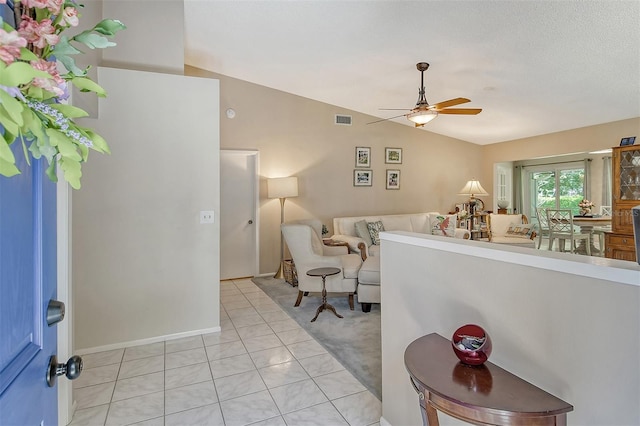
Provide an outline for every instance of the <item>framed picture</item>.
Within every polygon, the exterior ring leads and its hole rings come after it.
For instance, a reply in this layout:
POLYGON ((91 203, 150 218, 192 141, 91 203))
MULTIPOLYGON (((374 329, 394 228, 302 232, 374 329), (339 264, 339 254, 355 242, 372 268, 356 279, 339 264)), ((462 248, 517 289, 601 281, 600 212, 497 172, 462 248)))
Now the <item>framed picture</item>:
POLYGON ((372 170, 360 170, 356 169, 354 172, 354 180, 353 185, 357 187, 360 186, 372 186, 372 170))
POLYGON ((402 149, 400 148, 387 148, 389 147, 385 148, 385 163, 388 164, 401 164, 402 162, 402 149))
POLYGON ((356 147, 355 162, 355 167, 360 167, 367 168, 371 167, 371 147, 356 147))
POLYGON ((622 138, 619 146, 625 146, 634 145, 636 137, 635 136, 631 137, 622 138))
POLYGON ((386 189, 399 189, 400 187, 400 170, 389 170, 389 168, 386 172, 386 189))

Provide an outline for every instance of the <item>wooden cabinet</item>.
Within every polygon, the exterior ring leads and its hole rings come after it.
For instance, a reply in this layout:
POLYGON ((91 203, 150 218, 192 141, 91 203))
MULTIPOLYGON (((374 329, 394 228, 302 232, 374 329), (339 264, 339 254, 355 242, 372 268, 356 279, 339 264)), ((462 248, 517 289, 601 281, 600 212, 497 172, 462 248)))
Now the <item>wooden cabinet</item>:
POLYGON ((633 235, 617 234, 611 232, 605 234, 605 244, 606 250, 605 254, 607 258, 632 261, 636 261, 634 248, 633 235))
POLYGON ((636 261, 634 242, 632 216, 631 208, 640 205, 640 146, 613 147, 612 168, 612 232, 607 234, 605 238, 605 256, 609 258, 636 261))

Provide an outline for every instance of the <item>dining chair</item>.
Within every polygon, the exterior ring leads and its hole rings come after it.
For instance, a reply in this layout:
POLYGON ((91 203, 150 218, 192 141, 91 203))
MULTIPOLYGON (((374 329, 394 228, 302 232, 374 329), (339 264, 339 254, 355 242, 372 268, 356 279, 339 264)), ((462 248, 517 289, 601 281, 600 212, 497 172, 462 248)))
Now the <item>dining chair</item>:
MULTIPOLYGON (((595 226, 592 231, 593 235, 598 237, 598 251, 599 249, 598 255, 602 257, 605 252, 605 233, 611 231, 611 224, 606 225, 595 226)), ((612 206, 600 206, 600 216, 612 216, 612 206)))
POLYGON ((537 207, 536 210, 538 223, 539 227, 538 240, 537 249, 540 249, 543 237, 544 236, 549 237, 549 228, 547 214, 547 209, 545 208, 537 207))
POLYGON ((570 252, 575 253, 577 246, 575 242, 585 240, 585 247, 587 255, 591 255, 591 235, 586 233, 582 233, 573 225, 573 214, 571 209, 547 209, 547 218, 549 229, 549 251, 552 251, 554 241, 558 239, 558 249, 562 252, 566 251, 565 246, 566 241, 570 240, 570 252))

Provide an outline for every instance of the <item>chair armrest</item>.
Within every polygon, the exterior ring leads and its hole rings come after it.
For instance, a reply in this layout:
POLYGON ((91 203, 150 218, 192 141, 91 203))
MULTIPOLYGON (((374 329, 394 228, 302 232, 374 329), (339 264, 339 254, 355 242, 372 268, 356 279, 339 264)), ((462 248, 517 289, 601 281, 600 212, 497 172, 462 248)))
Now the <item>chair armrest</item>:
POLYGON ((366 243, 359 237, 347 235, 342 235, 338 234, 332 236, 331 239, 333 240, 347 242, 352 253, 362 253, 361 244, 365 249, 366 254, 366 243))
POLYGON ((454 237, 456 238, 463 239, 470 239, 470 231, 464 228, 456 228, 454 233, 454 237))
POLYGON ((349 248, 345 246, 331 246, 323 245, 323 254, 326 256, 333 256, 349 254, 349 248))
POLYGON ((358 243, 358 249, 359 247, 361 257, 363 262, 367 259, 367 249, 366 244, 363 240, 362 242, 358 243))
POLYGON ((322 255, 313 255, 312 257, 308 258, 304 265, 298 266, 300 265, 296 264, 296 268, 300 268, 298 273, 306 273, 306 271, 316 268, 325 267, 332 267, 343 268, 341 257, 346 255, 342 254, 343 255, 330 255, 326 256, 322 255), (301 268, 304 271, 300 271, 301 268))

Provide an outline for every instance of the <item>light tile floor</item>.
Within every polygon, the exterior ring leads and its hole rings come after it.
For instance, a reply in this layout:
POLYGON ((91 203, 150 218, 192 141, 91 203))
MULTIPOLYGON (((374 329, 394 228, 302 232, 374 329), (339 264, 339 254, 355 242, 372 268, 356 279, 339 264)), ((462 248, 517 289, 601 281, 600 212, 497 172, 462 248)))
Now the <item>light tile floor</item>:
POLYGON ((332 356, 249 279, 222 282, 220 291, 221 307, 221 332, 178 339, 141 346, 84 355, 84 371, 74 383, 74 395, 78 406, 71 425, 110 425, 170 426, 203 425, 323 425, 350 425, 354 426, 379 425, 381 402, 357 380, 332 356))

